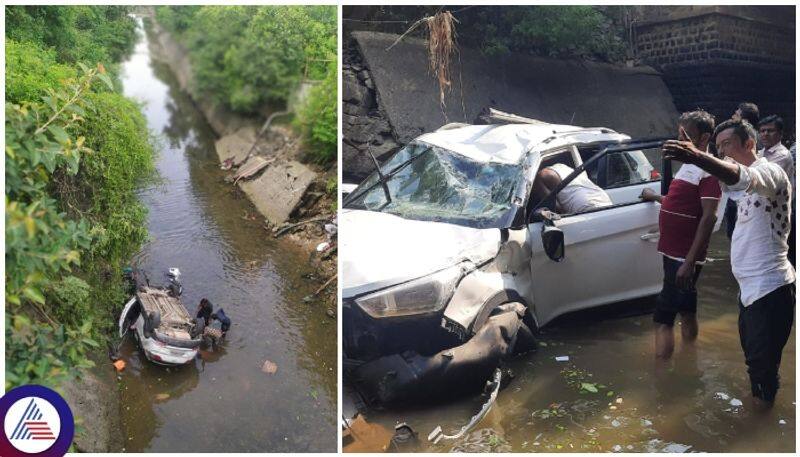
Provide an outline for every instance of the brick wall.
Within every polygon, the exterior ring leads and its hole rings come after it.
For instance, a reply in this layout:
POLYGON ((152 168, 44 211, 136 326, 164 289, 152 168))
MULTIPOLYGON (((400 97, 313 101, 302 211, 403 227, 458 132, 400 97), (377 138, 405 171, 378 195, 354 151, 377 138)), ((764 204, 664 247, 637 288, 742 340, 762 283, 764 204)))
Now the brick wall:
POLYGON ((637 56, 640 60, 660 70, 680 112, 700 107, 714 114, 719 121, 727 119, 741 101, 753 101, 760 107, 762 115, 777 114, 785 118, 787 126, 787 139, 794 138, 795 124, 795 51, 794 10, 790 7, 791 18, 782 23, 778 14, 776 20, 754 19, 716 10, 701 11, 681 17, 639 22, 636 26, 635 45, 637 56))

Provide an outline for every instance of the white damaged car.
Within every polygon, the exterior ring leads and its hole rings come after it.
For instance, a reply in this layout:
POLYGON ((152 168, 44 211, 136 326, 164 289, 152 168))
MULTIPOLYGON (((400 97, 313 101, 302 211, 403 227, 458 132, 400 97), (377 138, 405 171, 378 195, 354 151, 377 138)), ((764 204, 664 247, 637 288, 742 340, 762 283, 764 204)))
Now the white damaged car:
POLYGON ((639 196, 645 187, 660 191, 661 177, 642 151, 659 148, 665 139, 635 140, 609 129, 533 123, 496 125, 450 125, 421 136, 402 148, 346 197, 340 216, 340 239, 342 256, 343 338, 345 376, 369 403, 391 404, 433 398, 479 389, 506 356, 534 348, 533 332, 564 313, 658 293, 662 280, 660 257, 656 250, 659 205, 640 201, 639 196), (575 214, 558 214, 543 210, 563 187, 583 173, 607 193, 614 205, 575 214), (538 201, 530 193, 537 171, 559 162, 574 169, 550 195, 538 201))
POLYGON ((121 339, 132 330, 141 349, 148 360, 159 365, 174 366, 188 364, 195 359, 202 341, 203 331, 205 327, 203 319, 191 317, 180 299, 182 287, 179 281, 180 271, 173 267, 168 274, 169 282, 167 286, 152 286, 143 271, 133 269, 128 275, 134 289, 133 297, 125 304, 119 319, 119 334, 121 339))

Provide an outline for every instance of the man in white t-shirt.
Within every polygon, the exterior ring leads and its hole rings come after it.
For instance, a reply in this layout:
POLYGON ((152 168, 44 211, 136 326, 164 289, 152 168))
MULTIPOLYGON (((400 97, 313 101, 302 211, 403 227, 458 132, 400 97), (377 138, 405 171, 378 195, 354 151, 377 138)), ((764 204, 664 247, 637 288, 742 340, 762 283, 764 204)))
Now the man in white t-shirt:
MULTIPOLYGON (((776 115, 771 115, 764 118, 758 124, 759 134, 763 148, 759 151, 759 155, 769 161, 778 164, 787 174, 794 190, 796 190, 795 161, 790 151, 781 143, 784 125, 782 118, 776 115)), ((795 202, 796 191, 792 196, 793 207, 789 240, 789 251, 788 255, 790 263, 795 266, 795 254, 794 250, 795 240, 795 223, 796 221, 795 202)))
MULTIPOLYGON (((576 177, 556 195, 556 212, 564 214, 571 214, 583 212, 593 209, 608 206, 613 204, 606 192, 590 180, 585 171, 576 177)), ((553 190, 568 176, 575 170, 563 163, 556 163, 539 171, 534 182, 533 195, 540 200, 544 198, 553 190)))
POLYGON ((670 140, 663 145, 664 158, 694 164, 719 179, 723 191, 738 200, 737 221, 731 240, 731 267, 740 289, 739 302, 739 333, 751 383, 751 389, 756 406, 771 406, 779 386, 778 372, 783 348, 788 340, 793 325, 795 294, 795 271, 787 259, 789 229, 791 214, 792 187, 789 177, 782 167, 757 155, 754 128, 744 121, 728 120, 715 128, 716 150, 730 160, 722 160, 698 150, 691 142, 670 140))

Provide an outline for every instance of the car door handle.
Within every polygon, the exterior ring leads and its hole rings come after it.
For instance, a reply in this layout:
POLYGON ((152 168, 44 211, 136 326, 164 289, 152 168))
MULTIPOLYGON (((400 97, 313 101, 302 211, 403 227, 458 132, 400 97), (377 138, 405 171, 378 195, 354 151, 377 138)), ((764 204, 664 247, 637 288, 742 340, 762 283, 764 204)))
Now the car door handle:
POLYGON ((656 231, 649 232, 640 236, 640 239, 646 241, 655 242, 659 239, 660 235, 660 233, 657 229, 656 231))

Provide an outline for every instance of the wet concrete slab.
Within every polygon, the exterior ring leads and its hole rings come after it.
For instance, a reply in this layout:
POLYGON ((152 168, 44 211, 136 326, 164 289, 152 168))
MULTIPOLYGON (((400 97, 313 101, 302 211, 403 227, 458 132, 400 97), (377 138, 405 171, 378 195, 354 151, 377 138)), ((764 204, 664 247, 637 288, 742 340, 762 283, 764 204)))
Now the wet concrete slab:
POLYGON ((291 214, 301 201, 307 189, 316 178, 317 174, 303 164, 295 161, 277 162, 270 165, 257 178, 239 182, 239 186, 248 196, 260 213, 264 216, 273 224, 281 224, 288 220, 291 214))

